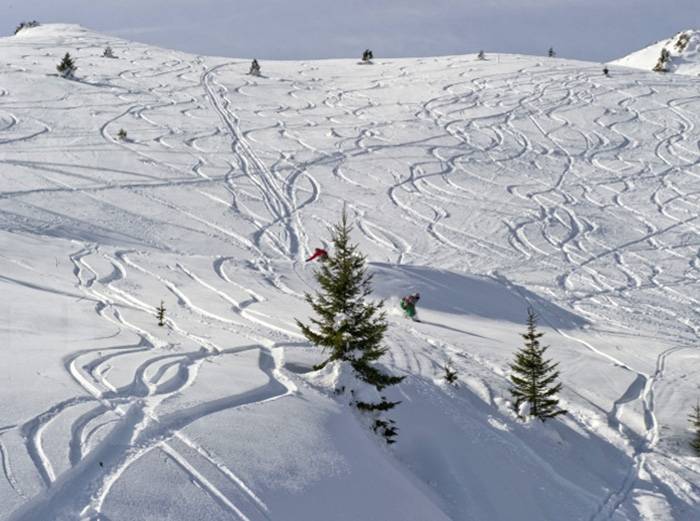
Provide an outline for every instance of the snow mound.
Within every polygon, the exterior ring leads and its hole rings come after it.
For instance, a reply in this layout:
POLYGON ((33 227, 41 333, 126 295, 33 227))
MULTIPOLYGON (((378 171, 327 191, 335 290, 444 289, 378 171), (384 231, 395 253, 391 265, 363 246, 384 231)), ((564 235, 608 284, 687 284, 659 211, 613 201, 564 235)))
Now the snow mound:
POLYGON ((334 395, 348 397, 350 406, 353 402, 367 403, 378 403, 382 401, 382 396, 376 388, 359 379, 356 372, 352 367, 351 363, 347 361, 334 361, 327 364, 322 368, 309 374, 305 375, 305 379, 314 387, 323 392, 334 395))
POLYGON ((680 74, 696 76, 700 74, 700 30, 687 30, 678 33, 670 39, 661 41, 612 62, 617 65, 652 71, 661 69, 665 72, 672 72, 680 74), (668 51, 668 59, 659 65, 660 59, 664 50, 668 51))

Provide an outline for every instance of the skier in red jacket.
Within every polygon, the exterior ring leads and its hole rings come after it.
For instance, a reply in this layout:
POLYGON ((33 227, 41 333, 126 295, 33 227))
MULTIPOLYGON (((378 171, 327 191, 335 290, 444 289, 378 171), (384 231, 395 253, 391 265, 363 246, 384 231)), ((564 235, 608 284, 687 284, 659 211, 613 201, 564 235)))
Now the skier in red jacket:
POLYGON ((318 258, 322 261, 327 260, 325 259, 329 256, 328 255, 327 251, 321 248, 315 248, 313 255, 307 259, 306 258, 306 262, 309 262, 314 260, 318 258))

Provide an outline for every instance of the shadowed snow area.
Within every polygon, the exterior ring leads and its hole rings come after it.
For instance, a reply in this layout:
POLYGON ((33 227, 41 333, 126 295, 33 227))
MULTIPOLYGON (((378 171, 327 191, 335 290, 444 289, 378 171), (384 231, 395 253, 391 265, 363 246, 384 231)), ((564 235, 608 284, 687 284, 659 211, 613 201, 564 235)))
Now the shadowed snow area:
POLYGON ((404 265, 393 265, 382 263, 373 263, 370 270, 374 278, 374 293, 383 298, 394 299, 393 306, 402 296, 418 292, 421 296, 419 307, 443 313, 480 317, 486 319, 521 324, 529 306, 535 307, 547 316, 548 325, 564 329, 573 329, 587 324, 586 320, 554 304, 524 288, 515 286, 504 279, 471 276, 450 271, 437 269, 428 266, 404 265))
POLYGON ((690 454, 686 416, 700 394, 700 83, 695 77, 657 74, 614 66, 605 78, 598 64, 513 55, 384 60, 361 66, 354 60, 261 62, 262 77, 248 76, 248 60, 196 56, 106 37, 76 26, 46 25, 0 40, 0 501, 1 521, 109 520, 376 521, 476 520, 695 521, 700 517, 700 461, 690 454), (391 414, 399 428, 398 443, 389 447, 369 429, 369 421, 308 373, 324 354, 307 343, 294 322, 312 313, 303 295, 317 288, 309 252, 324 246, 344 206, 354 224, 353 239, 369 259, 376 298, 386 299, 388 327, 384 367, 406 379, 385 394, 401 403, 391 414), (508 376, 529 306, 539 314, 548 355, 561 364, 562 404, 571 414, 546 423, 518 421, 510 406, 508 376), (418 323, 403 319, 398 300, 418 290, 418 323), (76 81, 58 78, 55 66, 67 51, 77 60, 76 81), (441 377, 448 360, 458 372, 458 387, 447 386, 441 377), (161 300, 166 309, 163 327, 155 319, 161 300), (101 56, 109 44, 116 58, 101 56))

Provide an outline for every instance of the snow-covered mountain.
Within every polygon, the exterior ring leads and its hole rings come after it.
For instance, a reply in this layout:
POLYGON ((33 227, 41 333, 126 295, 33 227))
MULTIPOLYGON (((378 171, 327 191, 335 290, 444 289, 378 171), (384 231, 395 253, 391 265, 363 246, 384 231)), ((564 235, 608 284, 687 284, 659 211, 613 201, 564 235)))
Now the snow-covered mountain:
POLYGON ((700 76, 700 30, 687 30, 678 33, 670 39, 661 41, 612 62, 617 65, 636 68, 649 71, 670 72, 687 75, 700 76))
POLYGON ((700 396, 700 99, 697 79, 614 68, 606 79, 595 64, 515 55, 384 60, 361 66, 354 60, 262 62, 262 77, 248 76, 249 60, 194 56, 99 35, 76 26, 46 25, 0 40, 0 398, 0 519, 4 521, 95 520, 261 520, 306 521, 482 520, 689 521, 700 518, 700 460, 690 454, 687 415, 700 396), (387 394, 397 401, 398 442, 389 448, 311 369, 322 355, 305 342, 294 322, 311 314, 302 294, 317 288, 307 253, 328 243, 328 229, 345 206, 355 225, 353 238, 371 262, 375 294, 389 306, 386 368, 407 378, 387 394), (549 355, 561 364, 562 402, 571 414, 544 423, 519 421, 509 405, 509 370, 529 305, 539 313, 549 355), (419 290, 421 324, 401 318, 398 297, 419 290), (76 81, 59 78, 55 67, 67 51, 77 61, 76 81), (458 387, 444 385, 441 368, 450 360, 459 373, 458 387), (159 328, 153 315, 163 300, 167 325, 159 328), (106 45, 113 48, 116 59, 102 57, 106 45))

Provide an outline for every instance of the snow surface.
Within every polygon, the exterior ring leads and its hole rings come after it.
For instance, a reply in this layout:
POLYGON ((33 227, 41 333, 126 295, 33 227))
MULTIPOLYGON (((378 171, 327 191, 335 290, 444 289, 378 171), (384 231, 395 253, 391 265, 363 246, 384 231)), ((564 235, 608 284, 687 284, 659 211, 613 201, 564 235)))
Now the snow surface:
POLYGON ((700 516, 700 461, 688 449, 687 413, 700 395, 700 222, 700 83, 694 78, 614 68, 606 79, 597 64, 513 55, 384 60, 360 68, 356 60, 262 62, 262 78, 248 77, 249 61, 188 55, 102 36, 76 26, 47 25, 0 40, 0 290, 1 298, 0 519, 11 521, 74 520, 487 520, 697 520, 700 516), (356 225, 354 237, 371 261, 376 297, 386 299, 389 315, 386 368, 407 378, 386 395, 403 403, 391 413, 400 428, 398 442, 389 448, 368 429, 366 420, 323 384, 323 373, 307 374, 323 355, 306 343, 293 322, 310 314, 302 293, 314 290, 313 266, 302 261, 314 247, 327 246, 328 229, 345 205, 356 225), (539 312, 550 355, 561 363, 562 401, 571 414, 547 423, 517 421, 508 401, 508 366, 518 348, 527 306, 539 312), (397 304, 401 294, 420 291, 419 324, 403 319, 397 304), (67 50, 76 57, 77 81, 59 79, 54 67, 67 50), (449 359, 460 375, 457 387, 445 385, 440 376, 449 359), (167 325, 158 328, 154 311, 163 299, 167 325), (118 59, 100 56, 110 44, 118 59))
POLYGON ((670 60, 667 67, 667 72, 674 72, 680 74, 694 76, 700 76, 700 30, 689 30, 680 32, 670 39, 661 41, 612 62, 617 65, 652 71, 656 65, 663 49, 667 49, 670 54, 670 60))

